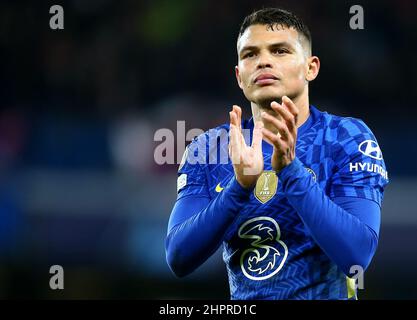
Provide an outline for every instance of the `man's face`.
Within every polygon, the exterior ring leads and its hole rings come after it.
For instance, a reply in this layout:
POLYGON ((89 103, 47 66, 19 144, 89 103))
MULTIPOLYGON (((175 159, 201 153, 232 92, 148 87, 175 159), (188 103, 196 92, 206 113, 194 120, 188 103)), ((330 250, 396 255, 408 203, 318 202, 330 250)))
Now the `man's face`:
POLYGON ((265 25, 253 25, 248 27, 238 41, 238 65, 236 68, 236 75, 239 86, 248 100, 264 107, 269 106, 270 102, 275 100, 280 102, 281 97, 285 95, 292 99, 299 96, 305 89, 307 82, 306 77, 308 70, 308 52, 302 44, 298 32, 292 28, 283 28, 279 26, 272 29, 265 25))

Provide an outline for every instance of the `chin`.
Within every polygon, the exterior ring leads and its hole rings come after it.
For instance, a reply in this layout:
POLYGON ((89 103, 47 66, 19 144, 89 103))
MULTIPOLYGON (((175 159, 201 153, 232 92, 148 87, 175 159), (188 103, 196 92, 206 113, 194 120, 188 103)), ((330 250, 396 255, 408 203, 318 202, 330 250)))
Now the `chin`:
POLYGON ((285 95, 281 92, 276 90, 270 90, 270 92, 266 92, 255 96, 253 97, 252 101, 262 108, 270 108, 270 106, 271 102, 275 101, 279 103, 281 103, 282 96, 285 95))

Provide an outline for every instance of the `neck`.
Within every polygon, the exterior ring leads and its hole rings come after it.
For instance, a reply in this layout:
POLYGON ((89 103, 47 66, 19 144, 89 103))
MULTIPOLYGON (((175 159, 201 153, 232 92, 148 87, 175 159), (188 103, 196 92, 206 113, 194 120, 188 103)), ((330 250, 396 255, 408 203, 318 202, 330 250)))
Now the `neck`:
MULTIPOLYGON (((299 112, 296 125, 298 128, 305 123, 308 118, 310 114, 308 94, 306 94, 293 99, 291 99, 298 108, 299 112)), ((261 114, 263 112, 267 112, 275 117, 279 118, 279 115, 269 107, 262 106, 253 102, 251 102, 252 113, 254 121, 261 121, 264 123, 264 127, 272 132, 277 133, 275 127, 271 128, 271 126, 263 121, 261 114)), ((280 99, 276 102, 281 102, 280 99)))

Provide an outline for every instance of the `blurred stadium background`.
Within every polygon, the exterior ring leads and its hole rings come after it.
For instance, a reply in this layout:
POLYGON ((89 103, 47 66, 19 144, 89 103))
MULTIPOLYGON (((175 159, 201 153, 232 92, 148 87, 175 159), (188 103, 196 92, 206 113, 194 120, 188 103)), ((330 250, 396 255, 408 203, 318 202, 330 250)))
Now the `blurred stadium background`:
POLYGON ((365 276, 365 290, 359 292, 360 299, 417 299, 417 130, 416 126, 417 70, 417 1, 265 1, 256 3, 252 1, 164 0, 141 1, 79 0, 40 3, 8 0, 0 3, 0 298, 84 299, 137 298, 141 299, 182 298, 229 298, 225 269, 219 252, 192 275, 183 279, 176 279, 165 262, 164 241, 169 214, 176 196, 176 165, 159 166, 154 161, 154 132, 160 128, 176 129, 176 120, 186 120, 186 127, 208 129, 227 121, 227 112, 232 104, 240 104, 249 116, 249 106, 235 83, 234 68, 236 61, 235 42, 241 19, 254 9, 263 6, 280 6, 294 11, 306 20, 313 34, 313 50, 321 59, 322 65, 319 77, 311 86, 311 103, 330 112, 362 118, 376 134, 383 151, 390 178, 384 201, 380 242, 377 253, 365 276), (65 291, 49 290, 49 267, 55 264, 63 265, 65 272, 65 291), (65 30, 49 30, 49 8, 53 3, 62 5, 65 12, 65 30), (361 3, 365 12, 365 30, 349 30, 349 7, 361 3))

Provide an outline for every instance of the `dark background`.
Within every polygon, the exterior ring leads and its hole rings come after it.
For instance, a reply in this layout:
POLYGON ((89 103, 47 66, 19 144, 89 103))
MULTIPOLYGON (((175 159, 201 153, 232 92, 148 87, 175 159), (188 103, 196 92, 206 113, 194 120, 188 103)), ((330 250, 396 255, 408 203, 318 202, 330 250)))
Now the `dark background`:
POLYGON ((417 85, 417 1, 264 1, 254 5, 254 1, 226 1, 160 0, 144 1, 74 0, 54 2, 1 1, 0 9, 0 298, 94 298, 229 298, 225 269, 219 252, 193 274, 183 279, 176 279, 165 262, 164 241, 169 214, 176 196, 176 165, 157 165, 154 160, 154 133, 161 128, 176 130, 177 120, 186 120, 186 129, 199 128, 205 130, 226 122, 231 104, 239 104, 250 117, 250 106, 237 86, 234 74, 237 32, 244 15, 263 6, 279 6, 295 12, 309 25, 313 36, 313 53, 321 58, 320 74, 310 87, 311 103, 329 112, 363 119, 376 135, 383 152, 390 179, 384 200, 379 248, 365 276, 365 290, 359 292, 360 299, 417 299, 417 130, 415 125, 417 85), (65 290, 52 291, 49 287, 49 266, 62 265, 65 271, 65 290), (355 4, 363 5, 365 15, 365 30, 349 29, 349 7, 355 4), (65 30, 51 30, 49 8, 53 3, 64 7, 65 30))

